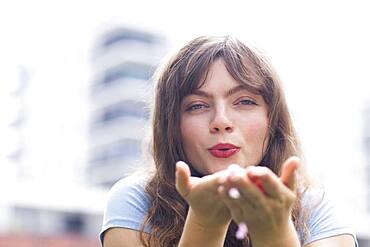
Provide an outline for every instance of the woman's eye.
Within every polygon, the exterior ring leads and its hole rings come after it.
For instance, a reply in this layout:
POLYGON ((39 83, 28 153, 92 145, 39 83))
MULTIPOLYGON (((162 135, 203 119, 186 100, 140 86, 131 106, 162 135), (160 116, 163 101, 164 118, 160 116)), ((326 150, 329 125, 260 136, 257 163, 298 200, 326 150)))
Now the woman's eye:
POLYGON ((203 109, 207 108, 208 106, 204 104, 194 104, 190 106, 185 110, 187 111, 191 111, 203 109))
POLYGON ((237 104, 244 105, 257 105, 255 101, 248 99, 243 99, 239 101, 238 100, 237 104))

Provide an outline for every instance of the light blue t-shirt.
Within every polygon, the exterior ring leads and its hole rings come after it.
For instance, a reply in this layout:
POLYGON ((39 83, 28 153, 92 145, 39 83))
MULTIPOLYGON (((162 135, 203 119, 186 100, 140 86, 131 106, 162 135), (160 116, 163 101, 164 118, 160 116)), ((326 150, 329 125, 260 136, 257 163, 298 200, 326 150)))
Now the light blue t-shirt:
MULTIPOLYGON (((105 231, 114 227, 121 227, 136 230, 140 230, 146 214, 149 208, 150 202, 148 197, 144 190, 146 181, 146 177, 131 176, 120 180, 110 190, 107 203, 104 214, 103 224, 100 234, 100 239, 102 244, 105 231)), ((308 225, 310 236, 302 245, 305 245, 314 241, 342 234, 348 234, 353 236, 356 242, 356 247, 358 246, 354 230, 341 220, 340 214, 336 210, 334 204, 328 200, 325 196, 321 199, 316 197, 319 193, 307 192, 304 196, 302 201, 303 205, 315 205, 315 206, 309 218, 308 225)), ((143 232, 150 233, 150 228, 146 227, 143 232)), ((300 238, 302 234, 298 231, 300 238)), ((301 238, 301 243, 303 242, 301 238)))

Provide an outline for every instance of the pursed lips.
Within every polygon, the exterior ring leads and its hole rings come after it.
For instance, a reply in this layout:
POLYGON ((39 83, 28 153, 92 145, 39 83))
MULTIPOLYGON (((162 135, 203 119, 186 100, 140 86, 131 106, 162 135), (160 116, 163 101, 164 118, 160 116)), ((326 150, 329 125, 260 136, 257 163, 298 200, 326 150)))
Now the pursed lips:
POLYGON ((240 147, 234 145, 229 143, 219 143, 215 145, 208 149, 210 153, 214 156, 218 158, 227 158, 233 155, 239 151, 240 149, 240 147))

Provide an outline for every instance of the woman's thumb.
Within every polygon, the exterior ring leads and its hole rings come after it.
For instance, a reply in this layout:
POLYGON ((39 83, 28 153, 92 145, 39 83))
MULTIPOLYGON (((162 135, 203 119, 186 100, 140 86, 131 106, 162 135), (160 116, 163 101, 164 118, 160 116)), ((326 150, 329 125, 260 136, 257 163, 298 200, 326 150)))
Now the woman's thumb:
POLYGON ((300 164, 300 160, 298 157, 294 156, 292 156, 285 161, 282 166, 282 172, 280 178, 283 183, 290 189, 293 191, 295 191, 296 187, 296 178, 295 173, 298 168, 298 167, 300 164))
POLYGON ((186 163, 182 161, 178 161, 176 164, 176 188, 182 197, 186 197, 188 194, 190 190, 190 171, 189 167, 186 163))

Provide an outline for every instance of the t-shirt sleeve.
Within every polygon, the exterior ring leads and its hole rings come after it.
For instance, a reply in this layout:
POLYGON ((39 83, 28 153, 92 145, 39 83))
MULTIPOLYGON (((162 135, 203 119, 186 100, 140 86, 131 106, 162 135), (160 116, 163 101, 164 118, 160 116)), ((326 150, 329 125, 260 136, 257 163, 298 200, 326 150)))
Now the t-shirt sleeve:
POLYGON ((322 192, 317 194, 313 197, 312 194, 305 199, 317 205, 312 205, 312 211, 309 218, 308 225, 309 230, 310 234, 308 238, 304 243, 304 245, 308 244, 314 241, 343 234, 347 234, 352 235, 356 243, 356 247, 358 246, 355 233, 353 228, 345 221, 343 216, 338 210, 338 209, 332 201, 328 199, 325 193, 322 192), (318 194, 320 195, 320 198, 317 198, 318 194))
MULTIPOLYGON (((108 198, 104 214, 102 228, 100 234, 100 240, 103 244, 104 232, 110 228, 117 227, 126 228, 139 231, 147 213, 149 206, 149 199, 144 190, 145 183, 144 179, 137 177, 128 177, 118 181, 110 190, 108 194, 108 198)), ((149 232, 149 228, 144 228, 144 232, 149 232)))

